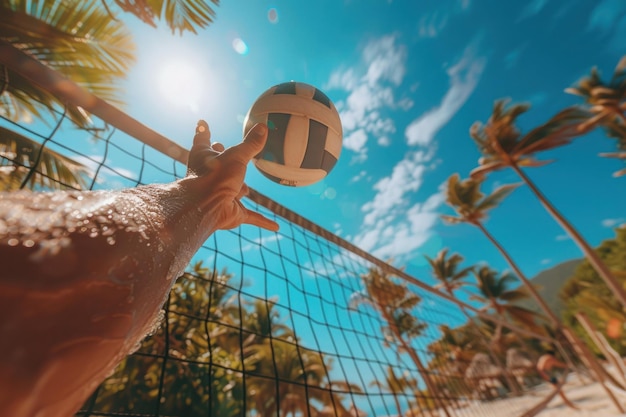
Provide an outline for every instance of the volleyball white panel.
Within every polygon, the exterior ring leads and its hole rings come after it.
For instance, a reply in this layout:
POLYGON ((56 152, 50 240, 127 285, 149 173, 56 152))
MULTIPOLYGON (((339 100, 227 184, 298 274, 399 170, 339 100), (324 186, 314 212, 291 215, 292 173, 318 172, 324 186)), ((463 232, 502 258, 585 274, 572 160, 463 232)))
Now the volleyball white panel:
POLYGON ((299 96, 303 97, 307 99, 312 99, 314 96, 317 89, 314 87, 310 85, 302 83, 296 83, 296 95, 299 96))
POLYGON ((284 155, 285 165, 291 167, 299 168, 302 162, 308 145, 309 125, 309 120, 307 117, 292 114, 289 121, 285 135, 286 138, 295 138, 298 140, 286 140, 284 144, 284 155))
POLYGON ((291 167, 260 159, 254 160, 255 166, 263 173, 279 179, 279 184, 294 186, 304 186, 312 184, 321 180, 327 175, 326 171, 319 169, 302 169, 298 167, 291 167))
POLYGON ((325 147, 326 150, 338 160, 341 153, 342 147, 342 143, 341 134, 329 128, 327 136, 325 147))

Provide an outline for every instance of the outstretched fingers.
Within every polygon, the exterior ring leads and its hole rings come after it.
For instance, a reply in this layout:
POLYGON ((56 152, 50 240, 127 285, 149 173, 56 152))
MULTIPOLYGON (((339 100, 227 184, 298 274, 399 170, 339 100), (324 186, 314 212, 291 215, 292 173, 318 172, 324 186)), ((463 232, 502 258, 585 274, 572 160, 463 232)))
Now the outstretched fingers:
POLYGON ((275 222, 264 216, 259 213, 244 208, 246 214, 244 223, 252 225, 266 229, 270 231, 274 231, 275 232, 279 230, 279 225, 275 222))
POLYGON ((228 149, 226 152, 231 152, 241 161, 245 163, 249 162, 253 158, 260 153, 263 149, 267 140, 268 132, 267 126, 263 124, 255 124, 246 135, 242 142, 228 149))
POLYGON ((200 146, 210 146, 210 141, 211 135, 208 123, 203 120, 199 120, 197 124, 193 141, 193 147, 200 146))

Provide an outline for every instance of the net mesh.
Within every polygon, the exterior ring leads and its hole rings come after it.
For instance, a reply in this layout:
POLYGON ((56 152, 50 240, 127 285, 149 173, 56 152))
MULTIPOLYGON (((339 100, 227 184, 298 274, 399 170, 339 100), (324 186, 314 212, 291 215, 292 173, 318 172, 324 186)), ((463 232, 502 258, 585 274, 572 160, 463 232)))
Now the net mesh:
MULTIPOLYGON (((543 337, 526 332, 520 335, 518 326, 506 325, 502 329, 509 351, 504 351, 490 339, 498 322, 479 320, 474 310, 460 308, 459 303, 370 255, 366 256, 322 229, 303 227, 309 223, 292 212, 288 219, 248 199, 245 204, 280 223, 280 231, 275 233, 247 226, 215 233, 199 250, 184 275, 177 280, 162 311, 162 316, 154 330, 96 391, 77 414, 85 416, 388 416, 484 416, 517 415, 529 407, 528 400, 514 393, 546 390, 533 370, 543 337), (506 361, 515 347, 518 362, 506 361)), ((114 189, 175 180, 185 174, 185 165, 115 128, 116 120, 92 119, 88 127, 78 127, 62 109, 52 109, 39 120, 14 122, 4 117, 0 118, 0 183, 4 189, 114 189)))

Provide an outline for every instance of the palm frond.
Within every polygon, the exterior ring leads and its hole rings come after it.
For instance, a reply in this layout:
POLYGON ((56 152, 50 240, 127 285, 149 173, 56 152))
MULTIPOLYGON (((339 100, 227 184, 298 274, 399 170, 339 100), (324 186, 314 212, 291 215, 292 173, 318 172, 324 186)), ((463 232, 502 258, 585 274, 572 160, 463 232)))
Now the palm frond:
MULTIPOLYGON (((166 23, 173 33, 177 31, 181 34, 187 31, 193 33, 197 33, 197 29, 204 28, 214 21, 215 13, 209 2, 202 0, 113 0, 123 11, 131 13, 150 26, 156 27, 156 20, 164 19, 166 23)), ((215 5, 219 5, 219 0, 210 0, 215 5)))
POLYGON ((547 122, 533 129, 524 136, 517 144, 512 151, 512 153, 516 159, 522 156, 532 155, 537 152, 544 151, 568 144, 576 137, 580 135, 579 126, 587 120, 592 115, 587 111, 579 107, 571 107, 560 112, 554 116, 547 122))
POLYGON ((498 206, 501 202, 517 188, 523 184, 519 183, 511 184, 503 185, 497 188, 494 192, 482 199, 478 205, 476 206, 476 210, 481 211, 487 211, 498 206))
POLYGON ((452 224, 458 224, 463 223, 466 221, 460 217, 458 217, 447 215, 440 215, 440 218, 446 222, 452 224))
POLYGON ((0 127, 0 165, 2 169, 0 173, 0 185, 4 191, 16 190, 28 178, 27 186, 31 189, 86 189, 88 185, 88 179, 91 174, 90 170, 84 165, 48 148, 41 149, 41 144, 3 127, 0 127), (30 170, 34 168, 35 162, 40 152, 39 165, 34 175, 27 177, 30 170))
MULTIPOLYGON (((111 18, 102 7, 99 0, 49 2, 42 0, 8 2, 0 14, 0 40, 8 43, 36 59, 100 97, 116 104, 122 104, 118 96, 120 87, 116 81, 124 77, 134 59, 133 55, 134 47, 128 31, 122 23, 111 18)), ((65 105, 30 80, 24 78, 17 71, 7 70, 8 80, 6 91, 0 98, 5 115, 14 120, 22 114, 31 114, 39 117, 44 109, 48 109, 55 105, 65 105)), ((77 123, 84 124, 86 119, 75 109, 69 109, 70 115, 77 123)))

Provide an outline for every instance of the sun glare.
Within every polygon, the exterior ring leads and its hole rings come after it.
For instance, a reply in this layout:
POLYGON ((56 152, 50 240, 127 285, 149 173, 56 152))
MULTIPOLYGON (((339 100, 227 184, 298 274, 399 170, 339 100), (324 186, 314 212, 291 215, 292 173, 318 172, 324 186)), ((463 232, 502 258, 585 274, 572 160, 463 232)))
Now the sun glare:
POLYGON ((157 74, 157 83, 160 94, 166 101, 176 106, 197 112, 204 89, 204 81, 199 69, 190 62, 182 59, 172 59, 162 65, 157 74))

